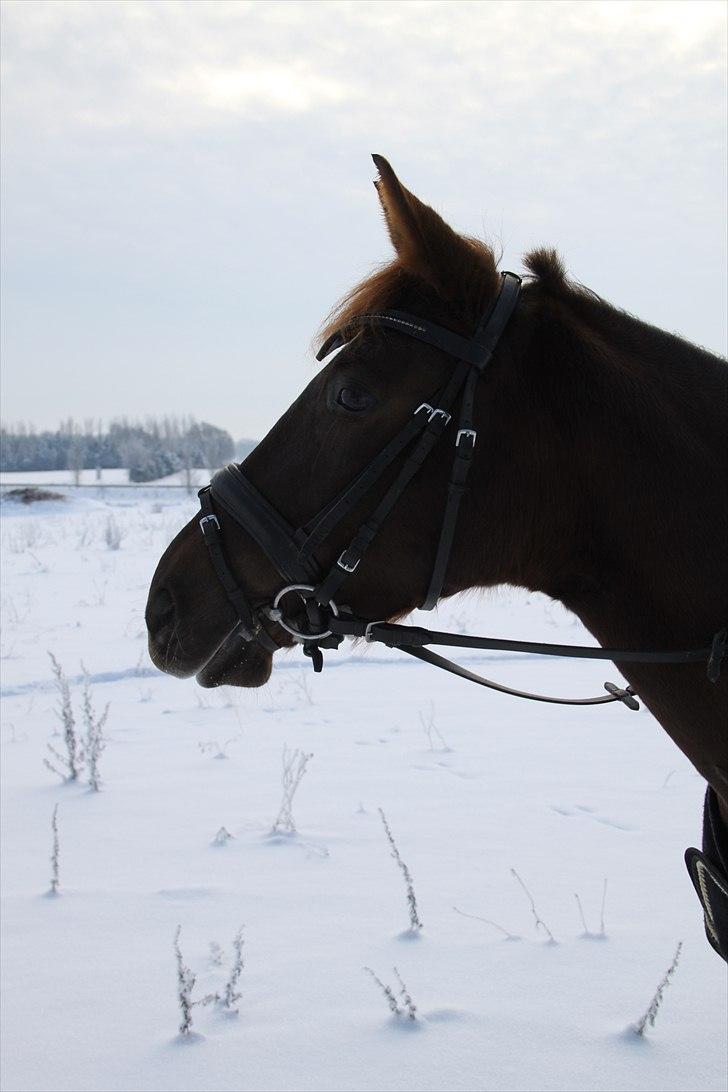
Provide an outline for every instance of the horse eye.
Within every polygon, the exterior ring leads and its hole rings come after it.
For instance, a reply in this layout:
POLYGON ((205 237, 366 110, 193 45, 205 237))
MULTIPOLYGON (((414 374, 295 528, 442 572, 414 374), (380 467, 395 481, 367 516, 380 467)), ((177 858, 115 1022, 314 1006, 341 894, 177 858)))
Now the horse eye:
POLYGON ((336 398, 336 402, 348 410, 356 412, 366 409, 372 404, 373 398, 370 394, 360 389, 342 387, 338 393, 336 398))

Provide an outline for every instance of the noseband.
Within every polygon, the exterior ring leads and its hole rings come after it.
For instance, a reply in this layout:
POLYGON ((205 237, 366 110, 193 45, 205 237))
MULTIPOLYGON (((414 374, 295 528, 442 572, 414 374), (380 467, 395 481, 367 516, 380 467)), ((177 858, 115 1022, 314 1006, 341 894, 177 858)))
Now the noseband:
MULTIPOLYGON (((518 691, 475 674, 423 647, 433 645, 632 662, 677 663, 708 661, 708 678, 716 682, 726 647, 726 629, 717 634, 709 648, 664 652, 608 649, 472 637, 360 618, 335 600, 345 582, 357 569, 383 522, 451 422, 459 398, 458 425, 440 535, 429 585, 421 609, 430 611, 437 603, 445 582, 459 511, 478 436, 473 421, 476 388, 518 303, 522 280, 513 273, 503 272, 497 296, 470 340, 411 314, 390 310, 361 317, 357 325, 392 329, 440 349, 457 361, 451 376, 430 401, 417 406, 404 426, 339 495, 303 526, 293 529, 234 463, 221 469, 199 493, 202 512, 199 523, 215 571, 238 616, 234 634, 273 653, 283 647, 264 626, 265 621, 275 622, 301 645, 318 672, 323 666, 322 648, 337 648, 345 637, 361 637, 393 647, 478 684, 515 696, 562 704, 587 705, 622 701, 631 709, 639 709, 633 688, 604 683, 607 694, 583 699, 558 698, 518 691), (286 582, 272 600, 250 602, 231 570, 222 547, 220 517, 224 511, 256 541, 286 582), (325 570, 316 561, 316 550, 402 454, 404 461, 389 488, 332 566, 325 570), (306 617, 292 619, 285 609, 295 595, 306 617)), ((347 343, 353 331, 347 328, 332 334, 316 356, 320 360, 347 343)))

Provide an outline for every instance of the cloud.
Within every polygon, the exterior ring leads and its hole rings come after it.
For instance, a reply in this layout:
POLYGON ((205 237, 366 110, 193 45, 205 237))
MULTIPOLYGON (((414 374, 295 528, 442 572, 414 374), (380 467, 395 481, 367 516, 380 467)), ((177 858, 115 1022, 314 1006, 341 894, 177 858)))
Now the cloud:
POLYGON ((238 431, 261 433, 303 383, 301 363, 309 336, 336 296, 388 251, 371 185, 370 150, 388 155, 407 182, 462 229, 501 238, 509 262, 532 243, 557 242, 580 279, 645 317, 720 348, 724 334, 722 224, 725 186, 724 47, 725 9, 715 2, 487 2, 280 2, 136 0, 4 0, 2 21, 5 266, 5 410, 10 417, 145 412, 164 400, 182 413, 204 402, 204 413, 238 431), (219 392, 244 373, 248 398, 235 406, 219 392), (108 384, 108 369, 124 371, 128 384, 108 384), (210 382, 199 390, 200 361, 210 382))
POLYGON ((446 115, 458 131, 491 103, 498 108, 544 101, 601 101, 606 83, 617 96, 616 106, 629 107, 628 89, 639 85, 642 97, 667 96, 679 104, 679 88, 666 79, 670 58, 681 57, 683 76, 704 77, 720 65, 719 34, 725 15, 717 3, 564 2, 534 3, 408 2, 260 2, 97 0, 6 0, 4 20, 7 112, 11 124, 32 126, 58 136, 83 127, 125 126, 146 132, 228 123, 230 114, 329 111, 345 121, 349 132, 381 123, 421 125, 423 110, 431 110, 435 123, 446 115), (661 71, 661 81, 649 84, 654 71, 661 71))

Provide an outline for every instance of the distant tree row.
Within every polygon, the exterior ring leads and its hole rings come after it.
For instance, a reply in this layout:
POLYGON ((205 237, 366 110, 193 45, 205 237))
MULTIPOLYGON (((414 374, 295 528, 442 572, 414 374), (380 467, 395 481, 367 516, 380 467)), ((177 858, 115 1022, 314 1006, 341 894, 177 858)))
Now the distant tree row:
POLYGON ((77 475, 84 469, 128 468, 131 481, 140 482, 153 480, 178 471, 189 471, 195 467, 213 470, 234 458, 235 446, 229 433, 213 425, 190 418, 147 418, 143 423, 124 418, 113 420, 105 431, 98 422, 87 421, 82 424, 69 420, 62 422, 58 430, 36 432, 32 426, 22 425, 0 428, 0 470, 7 472, 72 469, 77 475))

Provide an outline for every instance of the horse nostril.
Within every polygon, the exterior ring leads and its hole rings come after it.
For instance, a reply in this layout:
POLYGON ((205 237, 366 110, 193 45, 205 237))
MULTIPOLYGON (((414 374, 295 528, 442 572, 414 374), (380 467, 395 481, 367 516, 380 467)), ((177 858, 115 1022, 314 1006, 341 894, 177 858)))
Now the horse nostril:
POLYGON ((175 621, 176 610, 171 594, 164 588, 160 588, 149 599, 146 610, 146 622, 150 635, 159 640, 168 639, 175 621))

